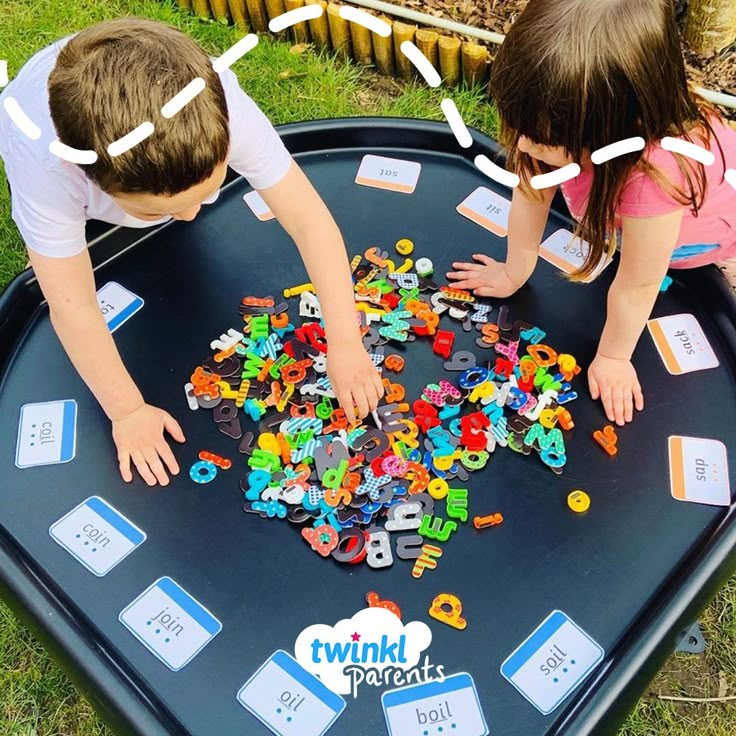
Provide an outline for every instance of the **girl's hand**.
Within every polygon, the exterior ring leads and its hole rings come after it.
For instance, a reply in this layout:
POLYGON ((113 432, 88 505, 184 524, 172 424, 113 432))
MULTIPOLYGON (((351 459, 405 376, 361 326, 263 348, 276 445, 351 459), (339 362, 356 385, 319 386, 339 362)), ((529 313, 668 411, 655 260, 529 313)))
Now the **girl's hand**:
POLYGON ((644 397, 636 373, 631 361, 627 360, 609 358, 598 354, 590 366, 588 372, 588 378, 591 395, 594 400, 601 398, 609 422, 614 421, 620 426, 633 420, 633 411, 634 405, 639 412, 644 409, 644 397))
POLYGON ((177 442, 184 442, 185 438, 180 426, 173 417, 163 410, 144 403, 136 410, 124 417, 112 422, 113 438, 117 447, 120 472, 125 482, 130 482, 133 476, 130 466, 131 460, 146 483, 150 486, 155 486, 157 482, 164 486, 168 485, 169 481, 163 462, 173 476, 179 473, 179 467, 164 437, 166 430, 177 442))
POLYGON ((384 393, 384 386, 376 368, 360 340, 342 342, 330 342, 327 360, 327 374, 340 405, 344 410, 348 421, 351 425, 356 421, 356 417, 363 418, 376 408, 384 393))
POLYGON ((447 273, 447 278, 456 282, 452 285, 461 289, 472 290, 476 296, 504 298, 511 296, 524 284, 516 281, 509 276, 506 265, 482 254, 474 254, 473 258, 479 263, 470 263, 454 262, 453 267, 458 270, 447 273))

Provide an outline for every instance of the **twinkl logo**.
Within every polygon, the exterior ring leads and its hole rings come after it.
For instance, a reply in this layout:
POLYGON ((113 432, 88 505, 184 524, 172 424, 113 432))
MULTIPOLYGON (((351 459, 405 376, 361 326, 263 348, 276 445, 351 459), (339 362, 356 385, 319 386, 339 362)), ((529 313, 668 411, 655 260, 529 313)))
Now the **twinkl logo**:
POLYGON ((329 641, 324 642, 317 638, 312 641, 312 663, 321 664, 323 660, 330 664, 336 662, 343 664, 349 662, 355 664, 378 664, 395 663, 404 664, 408 661, 405 656, 406 646, 406 635, 402 634, 397 641, 390 643, 388 635, 383 635, 379 643, 365 641, 360 643, 361 635, 356 632, 350 636, 352 641, 342 644, 333 644, 329 641))
POLYGON ((303 667, 320 678, 334 692, 356 696, 359 685, 396 686, 442 678, 442 667, 433 667, 425 655, 423 665, 419 667, 420 655, 429 647, 432 637, 430 628, 422 622, 411 622, 405 625, 395 614, 382 608, 365 608, 351 618, 339 621, 334 627, 320 624, 308 627, 299 636, 295 644, 295 657, 303 667))

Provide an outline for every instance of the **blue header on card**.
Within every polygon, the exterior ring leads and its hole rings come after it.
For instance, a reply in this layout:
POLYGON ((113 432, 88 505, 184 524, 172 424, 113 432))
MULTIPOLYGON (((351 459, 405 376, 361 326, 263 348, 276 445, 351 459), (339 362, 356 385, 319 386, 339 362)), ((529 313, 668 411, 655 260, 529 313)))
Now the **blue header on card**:
POLYGON ((202 606, 177 584, 171 579, 167 577, 160 580, 156 585, 212 636, 220 632, 222 628, 221 623, 208 612, 202 606))
POLYGON ((544 644, 559 628, 569 621, 566 615, 559 611, 555 611, 550 616, 519 648, 501 667, 502 674, 508 678, 512 678, 518 671, 544 644))
POLYGON ((446 678, 443 682, 434 681, 421 685, 414 686, 384 693, 382 697, 383 704, 385 709, 430 697, 438 697, 444 694, 466 688, 474 688, 473 680, 467 673, 460 673, 446 678))
POLYGON ((75 431, 77 409, 76 402, 72 400, 65 400, 63 408, 63 414, 61 438, 60 461, 66 461, 71 460, 74 456, 76 429, 75 431))
POLYGON ((136 297, 130 304, 111 319, 108 323, 108 327, 111 332, 113 331, 125 321, 134 313, 143 306, 143 300, 138 297, 136 297))
POLYGON ((145 537, 142 533, 121 516, 118 512, 101 499, 97 497, 92 497, 86 503, 87 506, 107 522, 134 545, 139 545, 144 541, 145 537))
POLYGON ((279 650, 272 655, 271 660, 285 671, 301 685, 337 714, 341 713, 346 704, 343 698, 328 688, 317 678, 306 670, 295 660, 284 651, 279 650))

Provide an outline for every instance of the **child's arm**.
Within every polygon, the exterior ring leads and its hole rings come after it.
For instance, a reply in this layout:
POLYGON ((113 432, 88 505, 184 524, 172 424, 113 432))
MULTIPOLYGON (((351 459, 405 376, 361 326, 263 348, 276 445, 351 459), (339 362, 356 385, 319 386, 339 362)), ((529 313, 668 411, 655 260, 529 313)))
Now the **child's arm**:
POLYGON ((259 192, 281 224, 297 245, 319 299, 329 345, 328 371, 333 389, 350 422, 355 420, 354 406, 358 407, 361 416, 365 416, 376 407, 383 393, 381 378, 362 344, 355 305, 351 274, 345 246, 339 230, 323 201, 296 163, 292 162, 288 174, 274 186, 259 192))
POLYGON ((65 258, 46 257, 29 250, 31 264, 50 309, 50 318, 56 332, 73 365, 96 398, 113 424, 113 437, 117 446, 120 471, 126 483, 132 480, 131 459, 143 478, 150 485, 169 483, 162 461, 173 475, 179 473, 179 467, 164 437, 165 429, 179 442, 184 442, 184 436, 177 422, 165 411, 146 404, 140 392, 125 368, 97 302, 93 274, 89 255, 86 248, 81 254, 65 258))
POLYGON ((540 191, 538 197, 531 197, 517 187, 513 192, 509 215, 507 259, 505 263, 498 262, 482 254, 472 255, 479 263, 454 262, 453 267, 458 270, 446 274, 448 278, 456 281, 453 285, 459 288, 472 290, 477 296, 505 298, 517 291, 528 279, 534 271, 538 257, 539 248, 555 191, 553 188, 540 191))
POLYGON ((665 215, 645 218, 624 217, 621 256, 617 274, 608 292, 607 317, 596 356, 589 369, 588 375, 592 399, 601 398, 609 421, 615 421, 619 425, 632 420, 634 404, 639 411, 644 407, 643 394, 630 359, 651 312, 679 235, 682 219, 682 209, 665 215))

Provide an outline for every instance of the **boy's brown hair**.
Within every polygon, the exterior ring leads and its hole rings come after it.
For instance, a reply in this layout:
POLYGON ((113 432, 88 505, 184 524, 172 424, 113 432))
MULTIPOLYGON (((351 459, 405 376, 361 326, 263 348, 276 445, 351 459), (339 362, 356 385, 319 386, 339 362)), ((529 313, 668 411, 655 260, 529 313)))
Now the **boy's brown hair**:
POLYGON ((75 35, 61 51, 49 79, 49 100, 51 115, 60 141, 73 148, 96 151, 98 158, 94 164, 82 166, 87 176, 107 194, 140 193, 175 195, 210 178, 215 167, 226 160, 229 144, 229 122, 224 90, 208 56, 198 44, 179 30, 159 22, 134 18, 101 22, 75 35), (206 81, 205 89, 170 119, 162 117, 161 108, 197 76, 206 81), (147 120, 155 126, 153 134, 124 154, 112 158, 107 151, 108 145, 129 133, 147 120))
MULTIPOLYGON (((641 135, 648 145, 668 136, 683 137, 706 147, 714 141, 720 147, 711 123, 717 116, 716 111, 692 95, 688 86, 672 0, 531 0, 510 31, 494 62, 490 90, 500 116, 502 141, 509 151, 508 167, 520 174, 526 192, 532 175, 551 169, 521 152, 517 146, 522 135, 541 145, 562 146, 579 164, 584 149, 595 150, 624 139, 641 135)), ((677 155, 685 186, 676 187, 648 162, 645 152, 637 151, 595 167, 589 202, 579 232, 592 245, 584 266, 573 276, 579 279, 592 275, 606 251, 612 252, 616 245, 616 212, 621 191, 632 172, 638 169, 648 174, 681 204, 697 213, 707 193, 705 166, 677 155)))

